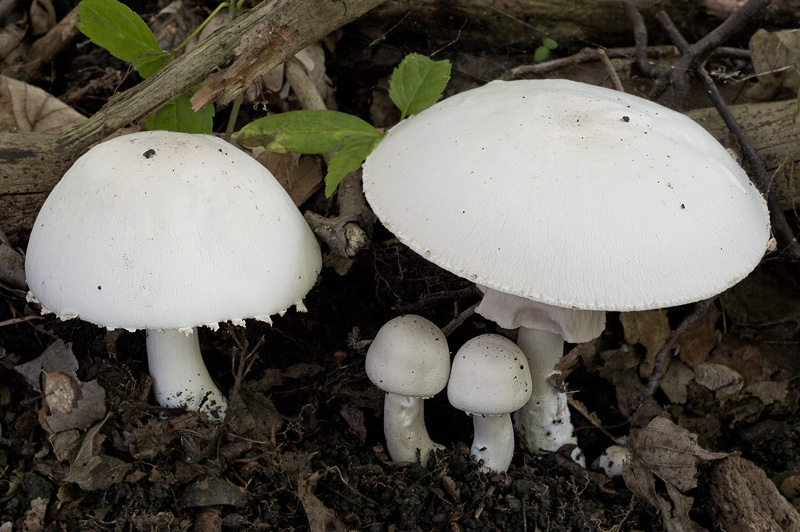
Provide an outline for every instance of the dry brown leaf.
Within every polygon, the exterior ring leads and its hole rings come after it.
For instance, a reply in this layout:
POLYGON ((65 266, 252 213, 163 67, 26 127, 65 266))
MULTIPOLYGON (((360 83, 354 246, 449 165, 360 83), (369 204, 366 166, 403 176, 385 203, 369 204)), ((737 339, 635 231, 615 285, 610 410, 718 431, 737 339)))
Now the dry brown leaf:
POLYGON ((659 382, 659 386, 673 404, 685 404, 688 394, 687 390, 689 383, 695 378, 695 373, 685 364, 679 360, 673 360, 664 376, 659 382))
POLYGON ((11 78, 0 76, 0 131, 12 131, 60 134, 85 121, 85 117, 53 96, 39 88, 11 78))
POLYGON ((724 400, 736 394, 743 388, 744 380, 743 376, 735 370, 723 364, 709 363, 703 363, 694 367, 695 377, 696 382, 706 388, 715 392, 718 399, 724 400))
POLYGON ((336 515, 335 512, 325 506, 320 499, 314 495, 313 489, 319 479, 323 473, 319 471, 307 476, 301 476, 298 481, 297 494, 300 499, 309 521, 310 529, 311 532, 346 532, 347 528, 336 515))
POLYGON ((665 310, 650 310, 637 312, 626 312, 620 313, 620 319, 622 323, 626 342, 631 345, 640 344, 646 349, 646 358, 642 363, 639 369, 640 376, 649 377, 652 372, 655 354, 661 349, 671 333, 669 324, 665 310))
POLYGON ((800 61, 800 30, 784 30, 771 32, 760 28, 751 38, 749 46, 752 62, 759 82, 747 90, 747 96, 752 99, 759 100, 768 100, 784 87, 795 94, 800 88, 800 73, 797 66, 800 61))
POLYGON ((74 429, 85 430, 104 417, 106 413, 105 400, 105 391, 96 380, 88 382, 77 381, 80 388, 81 397, 79 397, 75 406, 70 412, 65 413, 54 410, 45 419, 47 425, 46 429, 53 433, 74 429))
POLYGON ((351 404, 349 404, 341 409, 340 414, 345 420, 349 428, 355 435, 359 442, 363 445, 366 441, 367 431, 364 421, 364 414, 362 410, 356 406, 351 404))
POLYGON ((79 450, 64 480, 76 483, 83 489, 88 491, 105 489, 123 480, 131 466, 119 459, 105 455, 102 451, 101 444, 106 437, 99 432, 108 418, 107 417, 88 430, 84 437, 79 450))
POLYGON ((312 156, 297 156, 293 154, 283 154, 271 152, 261 148, 255 148, 253 152, 257 160, 269 170, 288 193, 297 207, 301 205, 321 186, 323 180, 323 173, 318 159, 312 156))
POLYGON ((623 470, 623 477, 628 487, 640 498, 648 502, 660 511, 666 532, 682 532, 704 530, 690 519, 689 514, 693 501, 685 492, 696 487, 698 477, 697 464, 705 460, 714 460, 724 458, 727 454, 707 451, 697 444, 697 436, 662 417, 656 417, 645 428, 632 430, 628 440, 628 446, 631 450, 632 460, 623 470), (657 488, 656 479, 661 480, 666 487, 666 492, 657 488))
POLYGON ((720 314, 716 307, 711 305, 703 316, 696 321, 684 332, 680 336, 676 343, 676 351, 679 355, 681 360, 692 366, 705 362, 709 354, 717 344, 717 335, 716 322, 720 314))
POLYGON ((47 404, 53 411, 65 414, 71 413, 78 404, 78 400, 83 397, 80 385, 75 377, 59 372, 47 372, 43 370, 44 376, 44 397, 47 404))
POLYGON ((14 367, 16 372, 23 376, 34 390, 41 392, 41 380, 42 372, 60 372, 75 377, 77 374, 78 364, 77 360, 72 352, 71 343, 67 343, 60 339, 58 339, 50 344, 40 356, 29 362, 14 367))
POLYGON ((789 380, 776 382, 768 381, 755 382, 746 387, 744 391, 762 401, 766 406, 777 402, 782 402, 787 398, 788 392, 789 380))

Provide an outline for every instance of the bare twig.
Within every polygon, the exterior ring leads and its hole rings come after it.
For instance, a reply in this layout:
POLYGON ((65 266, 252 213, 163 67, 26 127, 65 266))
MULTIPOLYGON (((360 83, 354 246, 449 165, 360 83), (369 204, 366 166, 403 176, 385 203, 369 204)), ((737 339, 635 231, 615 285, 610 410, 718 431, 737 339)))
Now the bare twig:
POLYGON ((597 48, 597 53, 605 67, 610 76, 615 89, 621 92, 625 92, 620 79, 614 67, 605 51, 601 48, 597 48))
POLYGON ((452 320, 441 329, 444 335, 448 336, 451 334, 462 324, 475 313, 475 310, 479 303, 475 303, 463 311, 459 313, 456 305, 456 314, 452 320))
MULTIPOLYGON (((670 75, 659 78, 656 84, 655 93, 660 95, 668 83, 672 85, 675 95, 673 108, 677 110, 681 109, 684 93, 684 76, 687 71, 701 66, 720 45, 740 30, 747 21, 751 19, 753 15, 763 7, 769 4, 773 0, 750 0, 731 15, 721 24, 692 46, 687 43, 676 29, 670 35, 676 45, 681 49, 683 56, 670 75)), ((656 17, 660 23, 666 14, 662 11, 656 17)))
POLYGON ((665 343, 655 356, 653 369, 647 387, 646 394, 641 400, 642 402, 653 395, 658 387, 663 374, 666 358, 684 332, 702 316, 703 316, 714 300, 713 298, 696 303, 692 310, 670 334, 665 343))

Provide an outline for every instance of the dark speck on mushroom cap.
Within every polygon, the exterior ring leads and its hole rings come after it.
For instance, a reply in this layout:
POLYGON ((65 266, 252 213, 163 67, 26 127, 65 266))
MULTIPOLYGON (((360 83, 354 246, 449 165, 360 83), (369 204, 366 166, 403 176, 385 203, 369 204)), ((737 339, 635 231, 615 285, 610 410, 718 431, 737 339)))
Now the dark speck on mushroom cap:
POLYGON ((681 114, 635 96, 564 80, 528 80, 508 82, 494 82, 449 98, 393 127, 364 163, 364 190, 369 203, 383 223, 406 245, 443 268, 494 289, 565 308, 574 306, 589 310, 641 310, 691 302, 713 296, 747 275, 763 257, 769 238, 769 219, 765 202, 727 151, 699 125, 681 114))
POLYGON ((318 242, 288 195, 270 173, 254 159, 219 138, 153 130, 119 137, 93 147, 70 168, 45 201, 31 234, 25 266, 32 295, 58 315, 73 314, 100 325, 129 329, 177 329, 278 313, 299 302, 314 283, 322 265, 318 242))

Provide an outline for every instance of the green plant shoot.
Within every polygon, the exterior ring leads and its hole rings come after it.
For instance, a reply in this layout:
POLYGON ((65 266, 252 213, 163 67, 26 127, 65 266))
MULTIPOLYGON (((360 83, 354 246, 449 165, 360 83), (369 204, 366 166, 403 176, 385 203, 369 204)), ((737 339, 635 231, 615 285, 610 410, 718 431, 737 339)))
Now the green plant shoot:
MULTIPOLYGON (((252 147, 262 146, 271 151, 282 153, 323 154, 336 152, 329 162, 325 179, 325 195, 330 198, 340 182, 348 173, 358 169, 382 138, 384 134, 360 118, 342 112, 319 110, 298 110, 269 116, 255 120, 241 129, 236 139, 243 145, 252 147)), ((450 65, 447 60, 435 61, 418 54, 409 54, 395 69, 390 80, 390 97, 401 112, 401 119, 420 112, 433 104, 441 97, 450 75, 450 65)))
POLYGON ((551 38, 544 38, 541 46, 536 49, 534 53, 534 61, 538 63, 544 62, 549 58, 550 52, 558 47, 558 43, 551 38))
MULTIPOLYGON (((139 15, 117 0, 81 0, 78 8, 81 21, 76 24, 77 28, 93 42, 121 60, 129 62, 137 69, 143 78, 150 77, 174 59, 174 53, 161 50, 152 32, 139 15)), ((148 129, 162 129, 192 133, 212 133, 214 109, 209 105, 197 113, 192 111, 188 93, 182 95, 145 119, 148 129)))

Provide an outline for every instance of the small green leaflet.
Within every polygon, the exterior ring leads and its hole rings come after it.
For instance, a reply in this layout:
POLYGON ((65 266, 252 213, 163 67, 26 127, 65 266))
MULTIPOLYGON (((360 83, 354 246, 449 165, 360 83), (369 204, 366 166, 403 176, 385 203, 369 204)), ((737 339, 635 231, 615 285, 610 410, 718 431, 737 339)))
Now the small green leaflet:
MULTIPOLYGON (((213 130, 214 105, 207 105, 198 112, 193 112, 190 101, 191 93, 184 93, 144 120, 148 130, 164 130, 188 133, 211 134, 213 130)), ((200 88, 194 87, 193 92, 200 88)))
POLYGON ((371 153, 382 137, 366 138, 362 137, 348 140, 345 144, 333 157, 330 161, 325 179, 325 193, 326 197, 330 197, 333 193, 340 182, 347 174, 360 168, 367 156, 371 153))
POLYGON ((78 7, 81 20, 76 24, 77 28, 99 46, 107 50, 114 56, 124 61, 131 62, 139 71, 143 78, 147 78, 171 61, 172 57, 160 48, 152 32, 144 21, 128 7, 116 0, 82 0, 78 7))
POLYGON ((423 55, 413 53, 406 56, 394 71, 390 80, 390 97, 401 112, 401 120, 410 115, 417 114, 435 103, 441 96, 450 77, 450 64, 448 60, 434 61, 423 55))
POLYGON ((541 46, 536 49, 534 53, 534 62, 540 63, 546 61, 548 58, 551 50, 555 50, 558 46, 557 42, 551 38, 544 38, 541 46))
POLYGON ((341 151, 350 142, 370 142, 381 137, 381 133, 371 125, 358 117, 341 112, 324 110, 303 110, 277 114, 258 119, 243 127, 237 135, 238 142, 249 147, 262 146, 271 151, 281 153, 321 154, 341 151))

